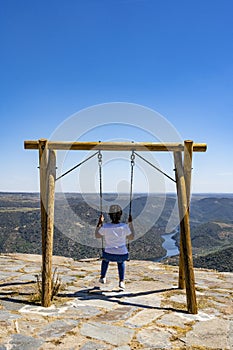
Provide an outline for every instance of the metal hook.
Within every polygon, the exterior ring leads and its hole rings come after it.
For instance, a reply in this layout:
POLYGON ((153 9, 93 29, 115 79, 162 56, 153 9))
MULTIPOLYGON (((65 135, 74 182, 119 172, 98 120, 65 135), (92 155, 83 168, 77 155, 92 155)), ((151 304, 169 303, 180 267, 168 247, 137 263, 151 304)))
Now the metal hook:
POLYGON ((131 166, 134 166, 135 164, 135 156, 134 151, 132 151, 131 158, 131 166))
POLYGON ((102 155, 100 150, 99 149, 98 156, 98 160, 100 166, 102 163, 102 155))

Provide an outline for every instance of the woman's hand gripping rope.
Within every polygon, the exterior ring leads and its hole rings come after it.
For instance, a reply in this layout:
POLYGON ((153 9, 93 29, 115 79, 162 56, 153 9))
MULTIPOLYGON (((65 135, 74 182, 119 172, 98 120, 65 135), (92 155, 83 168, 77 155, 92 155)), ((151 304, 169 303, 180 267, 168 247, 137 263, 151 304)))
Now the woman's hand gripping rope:
POLYGON ((98 221, 95 232, 95 236, 96 238, 100 238, 103 236, 98 232, 99 230, 102 226, 104 221, 104 218, 103 214, 101 214, 98 221))
POLYGON ((127 238, 129 239, 127 240, 133 240, 135 236, 135 233, 133 223, 132 215, 130 214, 129 213, 128 220, 128 225, 130 229, 131 233, 127 238))

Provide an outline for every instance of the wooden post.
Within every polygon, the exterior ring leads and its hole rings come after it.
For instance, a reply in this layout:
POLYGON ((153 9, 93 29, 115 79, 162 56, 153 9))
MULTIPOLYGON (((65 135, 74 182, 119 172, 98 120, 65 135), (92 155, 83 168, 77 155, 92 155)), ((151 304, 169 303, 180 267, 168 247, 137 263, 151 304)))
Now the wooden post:
MULTIPOLYGON (((193 141, 187 139, 184 143, 184 174, 186 189, 187 205, 188 211, 189 213, 190 203, 191 183, 192 161, 193 145, 193 141)), ((178 288, 183 289, 185 288, 185 279, 184 264, 183 251, 182 240, 180 240, 180 249, 179 270, 179 275, 178 288)), ((177 157, 179 157, 179 162, 182 162, 182 154, 181 152, 177 152, 177 157)), ((180 232, 183 236, 184 232, 181 232, 183 230, 183 226, 184 225, 180 224, 180 232)), ((177 186, 179 186, 179 181, 177 181, 177 174, 176 176, 177 186)), ((177 187, 177 196, 179 191, 177 187)))
POLYGON ((56 168, 56 156, 54 150, 49 150, 49 154, 47 172, 47 222, 45 234, 44 258, 43 261, 42 284, 42 306, 47 307, 51 305, 52 287, 52 267, 53 245, 54 219, 54 210, 55 190, 56 168))
POLYGON ((42 306, 46 307, 50 306, 51 302, 51 295, 52 265, 53 232, 54 220, 54 194, 56 171, 56 162, 55 151, 49 149, 49 159, 48 156, 48 144, 46 139, 40 139, 39 142, 39 151, 40 173, 40 192, 41 214, 42 245, 42 284, 41 288, 42 294, 42 306))
MULTIPOLYGON (((179 269, 178 288, 180 289, 184 289, 185 287, 185 280, 184 261, 183 250, 182 239, 180 239, 180 245, 179 264, 179 269)), ((175 170, 176 182, 177 196, 179 201, 180 186, 180 182, 178 181, 178 177, 176 167, 176 162, 174 158, 175 164, 175 170)), ((176 152, 177 161, 181 162, 182 164, 182 152, 176 152)), ((183 231, 183 226, 180 220, 180 237, 185 234, 183 231)), ((174 156, 175 158, 175 153, 174 156)), ((179 215, 180 217, 180 214, 179 215)))
POLYGON ((39 157, 40 179, 40 195, 41 217, 41 223, 42 245, 42 285, 41 290, 42 294, 41 299, 42 297, 42 306, 45 306, 43 302, 44 299, 45 289, 44 287, 46 283, 45 266, 45 243, 46 239, 47 221, 47 171, 48 159, 47 140, 45 139, 41 139, 37 142, 39 142, 39 157))
POLYGON ((47 182, 46 184, 47 178, 47 165, 48 161, 47 150, 47 141, 46 139, 43 139, 39 140, 39 159, 40 179, 40 195, 41 215, 41 219, 42 239, 42 253, 43 255, 44 247, 44 238, 47 220, 47 198, 46 194, 47 190, 47 182))
POLYGON ((186 183, 185 185, 184 171, 181 158, 179 152, 174 152, 174 157, 175 161, 177 182, 178 196, 179 213, 180 219, 180 224, 182 229, 180 233, 181 237, 183 253, 183 257, 185 276, 186 289, 187 307, 189 313, 196 314, 197 312, 196 294, 195 289, 195 283, 193 265, 192 254, 191 239, 190 234, 189 213, 187 204, 186 183))

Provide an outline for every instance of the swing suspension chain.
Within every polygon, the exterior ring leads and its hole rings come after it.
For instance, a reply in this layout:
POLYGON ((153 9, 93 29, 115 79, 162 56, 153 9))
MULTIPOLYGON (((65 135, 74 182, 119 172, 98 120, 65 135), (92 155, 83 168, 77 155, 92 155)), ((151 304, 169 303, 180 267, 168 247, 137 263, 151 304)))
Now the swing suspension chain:
POLYGON ((103 212, 103 202, 102 185, 102 154, 100 150, 98 152, 98 157, 99 173, 99 186, 100 202, 100 211, 102 215, 103 212))
MULTIPOLYGON (((102 154, 100 150, 98 152, 98 158, 99 174, 99 190, 100 204, 100 208, 101 216, 103 213, 103 202, 102 185, 102 154)), ((101 240, 101 246, 102 254, 103 256, 104 248, 104 240, 102 235, 101 240)))
MULTIPOLYGON (((57 178, 56 179, 55 181, 57 181, 66 175, 74 170, 79 167, 86 162, 97 155, 98 155, 99 170, 100 178, 100 190, 101 200, 102 198, 102 155, 100 151, 98 151, 93 154, 76 165, 67 171, 57 178)), ((143 160, 165 176, 171 180, 176 183, 176 180, 175 180, 160 169, 143 157, 136 152, 134 151, 132 151, 131 158, 131 170, 130 199, 132 199, 132 192, 133 172, 133 167, 135 164, 134 160, 136 155, 143 160)), ((101 213, 102 211, 102 203, 101 205, 101 213)))
POLYGON ((153 164, 146 159, 136 152, 134 152, 137 156, 143 160, 148 164, 154 168, 159 172, 168 178, 172 181, 176 183, 176 180, 175 180, 167 174, 153 164))
MULTIPOLYGON (((131 157, 130 156, 131 162, 131 167, 130 184, 130 196, 129 201, 130 199, 129 206, 129 218, 131 215, 132 211, 132 207, 133 191, 133 177, 134 173, 135 159, 135 152, 136 151, 132 150, 131 157)), ((129 254, 130 252, 130 243, 128 238, 127 240, 127 247, 129 254)))
POLYGON ((133 188, 133 178, 135 162, 135 153, 136 152, 132 151, 131 156, 131 168, 130 185, 130 196, 129 211, 129 215, 131 215, 132 209, 132 204, 133 188))
POLYGON ((96 156, 99 152, 96 152, 84 160, 82 161, 81 162, 70 169, 57 178, 56 178, 55 182, 56 181, 60 179, 77 168, 92 158, 96 156))

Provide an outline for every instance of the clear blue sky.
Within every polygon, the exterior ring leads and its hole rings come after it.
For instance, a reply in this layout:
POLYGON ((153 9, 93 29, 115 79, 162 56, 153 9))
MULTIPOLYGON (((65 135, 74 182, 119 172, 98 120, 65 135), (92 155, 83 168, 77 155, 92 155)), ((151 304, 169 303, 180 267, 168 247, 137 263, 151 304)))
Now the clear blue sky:
MULTIPOLYGON (((112 102, 123 102, 139 104, 155 110, 165 117, 179 133, 183 139, 191 139, 197 142, 205 142, 209 145, 207 153, 196 153, 194 157, 193 192, 233 192, 233 55, 233 24, 232 20, 233 4, 232 0, 87 0, 19 0, 1 0, 0 27, 0 90, 0 104, 1 126, 0 130, 1 156, 0 191, 38 191, 38 151, 27 151, 22 148, 24 140, 36 140, 40 138, 50 138, 56 128, 70 116, 83 109, 95 105, 112 102)), ((103 132, 102 139, 114 138, 117 128, 117 124, 114 131, 103 132)), ((98 140, 100 136, 98 132, 93 132, 91 141, 98 140)), ((68 190, 75 190, 69 180, 68 190)), ((172 173, 173 165, 165 165, 172 173)), ((137 141, 137 131, 133 137, 137 141)), ((151 140, 147 134, 145 141, 151 140)))

